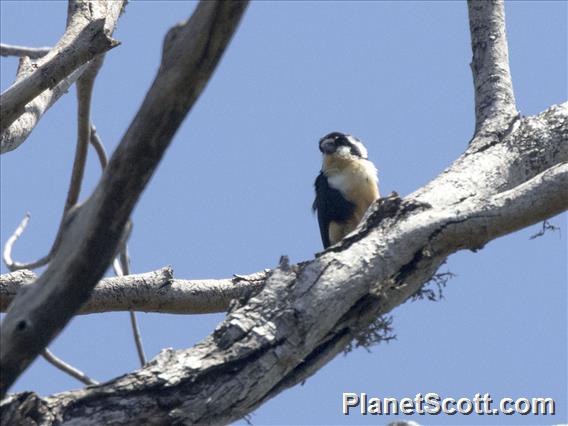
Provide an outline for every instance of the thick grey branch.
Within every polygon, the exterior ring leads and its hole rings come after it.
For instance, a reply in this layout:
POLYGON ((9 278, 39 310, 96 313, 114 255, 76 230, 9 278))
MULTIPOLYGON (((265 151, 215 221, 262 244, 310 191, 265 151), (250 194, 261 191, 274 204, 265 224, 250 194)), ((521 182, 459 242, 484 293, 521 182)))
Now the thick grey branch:
MULTIPOLYGON (((190 280, 174 279, 170 268, 164 268, 159 270, 142 274, 130 275, 102 279, 95 287, 88 302, 83 305, 78 314, 89 314, 114 311, 138 311, 177 314, 197 314, 223 312, 228 310, 232 300, 247 298, 261 289, 267 276, 267 272, 261 272, 248 276, 240 276, 230 279, 190 280)), ((18 293, 27 290, 38 277, 28 269, 0 275, 0 312, 5 312, 18 293)))
POLYGON ((42 57, 46 55, 53 48, 47 47, 42 47, 36 48, 5 44, 0 42, 0 56, 14 56, 21 57, 26 56, 32 59, 37 59, 42 57))
POLYGON ((473 57, 471 65, 473 74, 475 94, 476 132, 489 125, 495 130, 509 122, 517 113, 513 88, 508 59, 508 50, 505 26, 504 0, 468 0, 469 17, 473 57))
MULTIPOLYGON (((137 424, 142 421, 153 424, 210 424, 227 423, 242 417, 270 397, 308 377, 344 348, 358 329, 406 300, 429 279, 440 264, 450 254, 461 249, 476 249, 491 240, 567 209, 568 164, 555 165, 512 190, 453 206, 428 206, 412 199, 400 200, 396 195, 380 200, 373 208, 360 230, 308 263, 290 266, 284 263, 270 275, 261 291, 243 306, 232 311, 210 336, 193 348, 180 351, 166 350, 143 368, 102 385, 34 400, 33 405, 47 410, 46 421, 72 420, 87 425, 108 422, 137 424)), ((23 398, 29 403, 30 394, 19 394, 6 400, 3 409, 7 421, 15 420, 9 413, 17 413, 23 398)))
POLYGON ((115 27, 126 0, 109 2, 102 0, 88 1, 70 0, 69 4, 66 30, 61 38, 48 54, 41 57, 25 78, 18 78, 15 84, 2 95, 0 102, 2 106, 2 121, 0 133, 0 154, 16 149, 29 135, 41 117, 67 90, 69 86, 75 82, 86 68, 81 65, 118 43, 110 38, 115 27), (10 97, 4 98, 9 93, 10 97))
POLYGON ((190 20, 173 28, 166 37, 160 69, 140 109, 116 150, 94 192, 84 204, 72 210, 66 219, 61 236, 61 242, 48 267, 31 290, 15 300, 2 323, 1 332, 0 366, 3 372, 0 383, 2 396, 19 375, 57 334, 88 299, 91 291, 110 264, 117 251, 125 225, 140 195, 152 175, 179 126, 207 83, 238 24, 246 6, 243 2, 207 2, 199 4, 190 20))

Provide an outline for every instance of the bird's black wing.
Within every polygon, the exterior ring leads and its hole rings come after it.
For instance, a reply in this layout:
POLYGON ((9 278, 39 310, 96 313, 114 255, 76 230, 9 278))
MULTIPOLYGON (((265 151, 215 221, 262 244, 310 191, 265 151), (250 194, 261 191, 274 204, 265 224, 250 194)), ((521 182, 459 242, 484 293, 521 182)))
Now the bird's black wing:
POLYGON ((349 219, 353 214, 355 209, 355 205, 344 198, 340 191, 329 186, 327 178, 321 171, 315 181, 315 187, 316 197, 312 207, 315 212, 317 210, 320 232, 324 248, 330 247, 329 232, 329 226, 332 221, 343 222, 349 219))

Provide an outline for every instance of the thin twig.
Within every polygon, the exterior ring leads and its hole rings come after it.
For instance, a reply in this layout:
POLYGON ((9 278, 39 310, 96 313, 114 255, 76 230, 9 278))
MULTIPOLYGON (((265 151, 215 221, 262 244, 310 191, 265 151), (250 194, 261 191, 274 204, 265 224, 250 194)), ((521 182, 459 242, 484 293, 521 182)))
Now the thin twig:
POLYGON ((540 231, 532 235, 529 239, 533 240, 542 236, 548 231, 552 231, 554 232, 558 231, 560 234, 561 228, 551 223, 547 220, 542 221, 542 227, 540 231))
MULTIPOLYGON (((136 315, 134 311, 129 311, 132 330, 139 360, 142 367, 146 364, 146 359, 144 351, 142 339, 138 324, 136 315)), ((120 277, 126 275, 130 275, 128 248, 125 242, 121 249, 118 257, 113 260, 113 267, 116 275, 120 277)))
POLYGON ((63 216, 65 216, 70 209, 77 204, 81 188, 87 155, 87 150, 90 139, 90 131, 91 127, 90 116, 91 102, 94 83, 97 74, 102 64, 103 57, 101 56, 92 61, 88 68, 77 82, 78 115, 77 140, 76 150, 70 184, 65 204, 63 216))
POLYGON ((87 385, 96 385, 100 383, 92 379, 81 371, 74 367, 57 357, 50 351, 46 348, 41 353, 42 357, 48 362, 57 368, 73 377, 83 383, 87 385))
MULTIPOLYGON (((3 260, 6 266, 10 271, 14 271, 24 269, 35 269, 46 265, 50 260, 52 255, 53 249, 45 256, 37 260, 25 263, 14 261, 12 257, 12 252, 14 244, 20 237, 26 228, 31 216, 28 212, 11 237, 7 241, 4 247, 3 254, 3 260)), ((96 131, 96 127, 92 124, 90 126, 90 136, 89 141, 96 151, 102 170, 104 170, 108 163, 108 158, 103 144, 96 131)))
POLYGON ((51 49, 51 47, 43 47, 35 48, 15 45, 11 45, 0 43, 0 56, 14 56, 21 57, 26 56, 32 59, 37 59, 47 54, 51 49))
POLYGON ((14 271, 22 269, 34 269, 46 265, 50 259, 50 254, 37 260, 26 263, 15 262, 12 258, 12 250, 15 243, 20 237, 26 228, 31 216, 29 212, 25 214, 23 219, 14 232, 9 238, 4 246, 3 255, 3 260, 6 266, 10 271, 14 271))
POLYGON ((108 164, 108 157, 106 151, 102 142, 96 131, 96 127, 91 123, 90 132, 90 137, 89 142, 94 148, 97 154, 102 170, 104 170, 108 164))
MULTIPOLYGON (((118 257, 114 259, 113 266, 115 273, 118 276, 130 275, 130 270, 129 266, 130 262, 127 244, 123 243, 118 257)), ((129 312, 132 330, 139 359, 142 367, 146 364, 146 359, 143 347, 142 339, 138 324, 136 315, 134 311, 129 312)), ((90 141, 91 144, 95 149, 97 153, 102 170, 104 170, 108 163, 108 158, 103 144, 96 131, 95 126, 91 124, 90 141)), ((131 229, 131 225, 126 227, 127 229, 131 229)))

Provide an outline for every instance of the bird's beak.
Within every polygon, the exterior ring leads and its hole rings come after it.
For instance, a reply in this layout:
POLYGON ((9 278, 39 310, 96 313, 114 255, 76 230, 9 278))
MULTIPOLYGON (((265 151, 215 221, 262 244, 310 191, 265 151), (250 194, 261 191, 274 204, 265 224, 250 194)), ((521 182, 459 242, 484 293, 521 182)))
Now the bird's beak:
POLYGON ((333 139, 327 139, 323 141, 320 144, 321 149, 324 154, 331 154, 335 152, 336 151, 336 147, 334 142, 333 139))

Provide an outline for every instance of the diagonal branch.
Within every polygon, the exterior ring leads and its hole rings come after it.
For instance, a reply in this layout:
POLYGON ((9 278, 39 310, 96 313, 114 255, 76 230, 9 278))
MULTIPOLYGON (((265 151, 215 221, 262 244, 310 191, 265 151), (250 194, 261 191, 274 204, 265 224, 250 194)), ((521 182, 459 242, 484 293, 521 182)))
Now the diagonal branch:
POLYGON ((0 383, 0 391, 2 396, 21 373, 57 334, 88 299, 91 291, 113 259, 121 239, 124 227, 136 203, 181 123, 205 87, 237 26, 246 7, 246 2, 205 2, 199 4, 190 20, 171 29, 166 37, 160 69, 140 109, 116 150, 94 192, 86 202, 71 212, 63 226, 60 245, 48 267, 37 281, 38 285, 15 300, 2 323, 1 332, 0 366, 3 372, 0 383))
POLYGON ((95 385, 99 383, 92 379, 84 373, 76 368, 70 365, 61 359, 54 355, 51 351, 46 348, 42 353, 43 358, 48 362, 60 370, 73 377, 83 383, 87 385, 95 385))
POLYGON ((508 58, 508 48, 506 34, 504 0, 468 0, 469 18, 473 56, 471 66, 473 74, 475 94, 476 133, 489 124, 493 129, 506 128, 511 119, 517 115, 514 93, 508 58))

